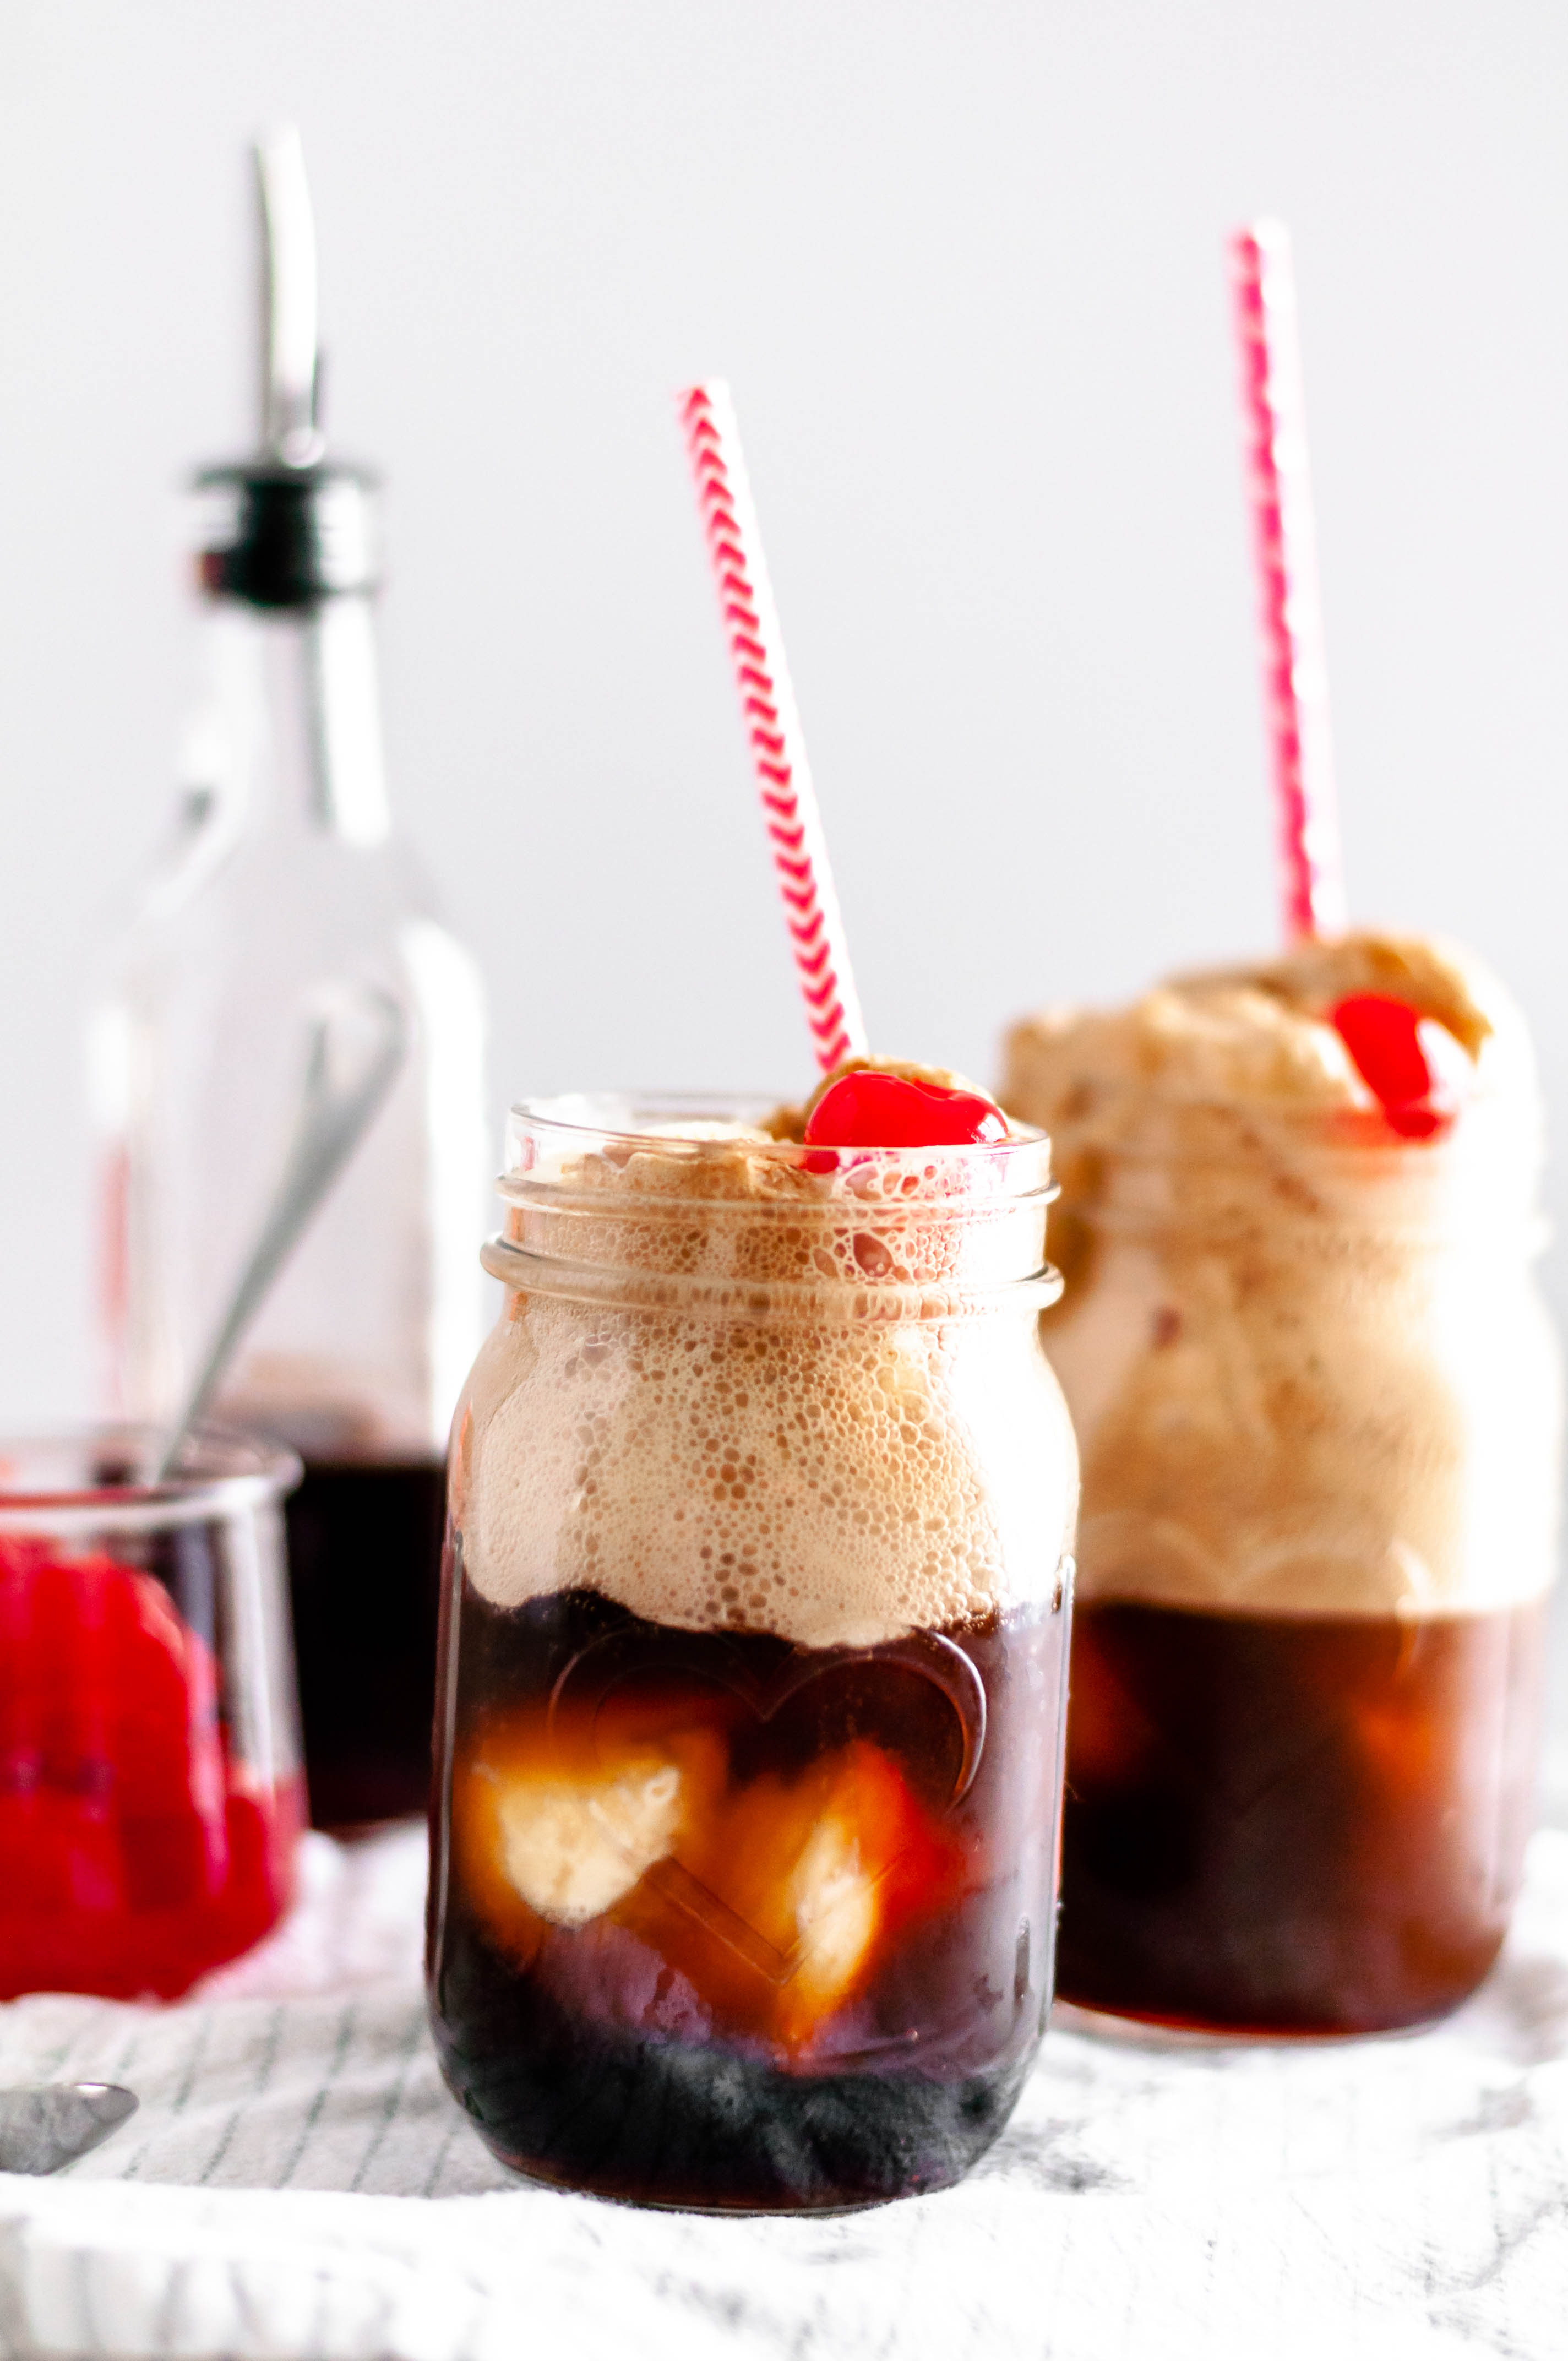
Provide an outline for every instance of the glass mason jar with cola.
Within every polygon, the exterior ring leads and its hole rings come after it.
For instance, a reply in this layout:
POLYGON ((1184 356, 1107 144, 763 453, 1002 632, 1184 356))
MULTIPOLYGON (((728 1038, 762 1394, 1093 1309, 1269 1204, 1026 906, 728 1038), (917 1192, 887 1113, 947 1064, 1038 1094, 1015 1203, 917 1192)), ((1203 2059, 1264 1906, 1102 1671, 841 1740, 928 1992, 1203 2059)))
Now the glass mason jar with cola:
POLYGON ((1062 1993, 1085 2007, 1222 2034, 1353 2034, 1422 2023, 1456 2005, 1487 1973, 1506 1934, 1530 1826, 1557 1520, 1561 1387, 1557 1348, 1538 1291, 1540 1108, 1524 1022, 1494 980, 1468 954, 1413 939, 1352 934, 1255 968, 1178 979, 1124 1011, 1048 1014, 1014 1031, 1006 1103, 1051 1126, 1062 1158, 1064 1298, 1043 1329, 1078 1429, 1084 1475, 1063 1872, 1062 1993))
POLYGON ((776 1136, 759 1107, 568 1100, 521 1106, 510 1123, 506 1231, 486 1252, 505 1304, 465 1390, 454 1433, 438 1730, 439 1817, 430 1901, 430 2004, 446 2077, 499 2156, 535 2178, 640 2202, 721 2210, 832 2210, 947 2185, 962 2175, 1004 2125, 1038 2044, 1050 1992, 1076 1463, 1070 1430, 1036 1327, 1058 1282, 1043 1263, 1048 1143, 1033 1132, 979 1147, 835 1152, 776 1136))

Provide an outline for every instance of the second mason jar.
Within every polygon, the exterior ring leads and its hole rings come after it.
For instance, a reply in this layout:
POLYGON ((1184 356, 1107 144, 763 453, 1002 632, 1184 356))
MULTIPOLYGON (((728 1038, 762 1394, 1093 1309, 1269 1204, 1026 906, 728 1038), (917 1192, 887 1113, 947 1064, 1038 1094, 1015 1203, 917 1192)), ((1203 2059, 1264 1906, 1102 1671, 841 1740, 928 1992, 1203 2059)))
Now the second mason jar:
POLYGON ((1008 1104, 1061 1121, 1068 1289, 1045 1334, 1080 1433, 1084 1487, 1064 1845, 1060 1991, 1086 2008, 1220 2033, 1355 2033, 1427 2021, 1473 1992, 1498 1952, 1519 1882, 1534 1789, 1547 1594, 1553 1569, 1559 1406, 1557 1355, 1534 1284, 1539 1123, 1523 1024, 1476 964, 1420 944, 1350 937, 1250 972, 1187 979, 1114 1016, 1034 1019, 1013 1037, 1008 1104), (1409 1035, 1431 1066, 1427 1098, 1380 1103, 1348 1051, 1375 1026, 1409 1035))
POLYGON ((507 1299, 466 1391, 454 1436, 430 1959, 433 2020, 447 2078, 496 2152, 533 2177, 646 2202, 729 2210, 835 2210, 946 2185, 962 2175, 1005 2123, 1038 2043, 1050 1992, 1075 1462, 1070 1429, 1036 1330, 1057 1283, 1043 1263, 1048 1145, 1033 1132, 986 1148, 831 1152, 774 1138, 761 1108, 570 1102, 522 1107, 510 1126, 507 1231, 487 1256, 507 1299))

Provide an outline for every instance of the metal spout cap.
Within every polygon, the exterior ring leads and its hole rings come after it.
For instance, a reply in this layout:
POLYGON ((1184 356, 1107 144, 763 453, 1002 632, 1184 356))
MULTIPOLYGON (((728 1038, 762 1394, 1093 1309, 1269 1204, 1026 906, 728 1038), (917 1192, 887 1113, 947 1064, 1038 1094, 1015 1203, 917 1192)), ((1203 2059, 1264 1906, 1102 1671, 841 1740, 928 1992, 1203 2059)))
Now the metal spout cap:
POLYGON ((379 580, 375 478, 361 468, 326 463, 319 414, 321 379, 316 240, 313 207, 298 130, 287 125, 258 139, 254 150, 258 206, 259 317, 258 456, 256 460, 206 468, 196 478, 194 532, 198 582, 206 594, 274 610, 309 608, 332 596, 373 590, 379 580))

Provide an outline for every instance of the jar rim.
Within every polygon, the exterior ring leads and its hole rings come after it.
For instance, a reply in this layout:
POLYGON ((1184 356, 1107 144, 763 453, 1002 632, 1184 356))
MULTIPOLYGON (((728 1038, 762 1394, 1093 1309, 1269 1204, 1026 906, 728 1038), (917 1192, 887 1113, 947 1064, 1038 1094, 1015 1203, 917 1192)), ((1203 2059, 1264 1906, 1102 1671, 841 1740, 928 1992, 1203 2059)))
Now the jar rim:
POLYGON ((632 1150, 651 1145, 681 1160, 716 1160, 734 1151, 739 1128, 747 1154, 778 1165, 827 1172, 821 1159, 833 1155, 840 1175, 866 1169, 932 1164, 954 1173, 970 1170, 1023 1182, 1036 1172, 1041 1185, 1048 1179, 1051 1143, 1047 1134, 1033 1126, 1013 1122, 1006 1139, 966 1145, 832 1149, 750 1134, 789 1102, 782 1095, 694 1091, 572 1093, 524 1098, 509 1109, 503 1183, 536 1170, 542 1159, 534 1143, 544 1143, 559 1156, 583 1156, 598 1148, 632 1150), (682 1123, 714 1126, 710 1131, 682 1131, 682 1123))
POLYGON ((1071 1217, 1090 1231, 1135 1239, 1158 1235, 1207 1236, 1218 1246, 1265 1236, 1282 1253, 1287 1246, 1304 1253, 1322 1254, 1327 1241, 1365 1240, 1451 1255, 1457 1250, 1479 1257, 1494 1257, 1506 1246, 1513 1257, 1534 1262, 1553 1241, 1553 1227, 1542 1213, 1528 1210, 1514 1227, 1499 1236, 1500 1224, 1485 1233, 1461 1210, 1445 1220, 1347 1213, 1335 1208, 1294 1213, 1231 1204, 1200 1209, 1090 1202, 1071 1205, 1071 1217))
POLYGON ((177 1473, 161 1478, 155 1472, 168 1435, 148 1426, 110 1422, 71 1426, 25 1435, 0 1435, 0 1534, 68 1533, 110 1526, 119 1531, 159 1531, 225 1518, 279 1499, 299 1484, 303 1471, 298 1455, 284 1446, 218 1428, 203 1427, 186 1441, 177 1473))
POLYGON ((1400 1133, 1379 1104, 1300 1099, 1283 1093, 1190 1093, 1164 1089, 1148 1077, 1120 1075, 1096 1079, 1092 1106, 1080 1108, 1055 1136, 1065 1153, 1082 1144, 1118 1160, 1169 1164, 1228 1161, 1234 1153, 1216 1135, 1266 1135, 1289 1142, 1294 1152, 1338 1162, 1360 1171, 1417 1168, 1497 1154, 1541 1153, 1541 1118, 1537 1103, 1519 1104, 1498 1094, 1481 1094, 1448 1110, 1451 1118, 1428 1134, 1400 1133), (1124 1119, 1129 1107, 1136 1111, 1135 1123, 1124 1119))
POLYGON ((1001 1305, 1053 1301, 1059 1281, 1042 1259, 1051 1142, 1031 1126, 1002 1142, 882 1149, 828 1149, 761 1133, 779 1102, 733 1094, 691 1093, 614 1096, 580 1093, 522 1102, 511 1111, 499 1192, 511 1208, 505 1234, 484 1248, 484 1266, 519 1294, 547 1293, 729 1319, 941 1321, 1001 1305), (737 1239, 772 1235, 786 1247, 797 1245, 803 1268, 740 1274, 734 1260, 737 1239), (661 1234, 684 1246, 694 1221, 726 1244, 706 1268, 683 1257, 656 1268, 661 1234), (618 1168, 631 1168, 645 1155, 679 1170, 676 1186, 616 1185, 618 1168), (848 1250, 854 1267, 812 1268, 806 1247, 820 1226, 823 1244, 848 1250), (900 1255, 898 1238, 945 1238, 934 1263, 900 1255), (762 1167, 760 1186, 723 1186, 724 1166, 762 1167), (642 1246, 629 1264, 614 1245, 621 1226, 642 1246), (1005 1273, 987 1239, 1018 1241, 1005 1273), (884 1267, 861 1249, 867 1238, 889 1247, 884 1267), (601 1159, 609 1175, 587 1169, 601 1159))

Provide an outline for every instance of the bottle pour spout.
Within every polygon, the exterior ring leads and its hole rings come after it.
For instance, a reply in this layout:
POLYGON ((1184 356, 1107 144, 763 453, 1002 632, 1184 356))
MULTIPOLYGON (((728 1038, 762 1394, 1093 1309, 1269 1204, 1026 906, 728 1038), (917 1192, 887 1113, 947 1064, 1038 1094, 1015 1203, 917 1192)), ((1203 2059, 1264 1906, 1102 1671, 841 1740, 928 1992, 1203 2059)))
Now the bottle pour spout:
POLYGON ((265 456, 290 467, 309 467, 321 458, 324 445, 316 417, 320 371, 317 255, 313 214, 300 136, 294 126, 283 126, 263 136, 254 146, 260 231, 260 284, 261 439, 265 456))

